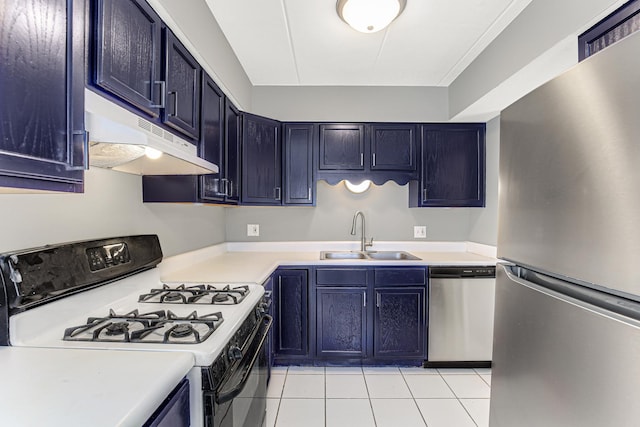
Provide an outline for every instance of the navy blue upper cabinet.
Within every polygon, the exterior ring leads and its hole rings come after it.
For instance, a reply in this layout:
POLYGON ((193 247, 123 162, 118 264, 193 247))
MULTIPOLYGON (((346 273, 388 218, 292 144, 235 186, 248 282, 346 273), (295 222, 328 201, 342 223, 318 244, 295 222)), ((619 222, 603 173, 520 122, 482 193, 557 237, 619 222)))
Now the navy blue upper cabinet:
POLYGON ((191 138, 198 139, 199 135, 200 97, 200 77, 201 69, 199 64, 182 44, 168 28, 164 28, 164 64, 165 96, 165 106, 163 110, 162 119, 165 124, 191 138))
POLYGON ((218 174, 201 175, 200 180, 200 201, 230 204, 238 204, 240 197, 240 155, 241 115, 235 106, 226 98, 222 94, 211 80, 207 77, 207 82, 203 82, 203 96, 202 113, 203 127, 202 143, 204 138, 221 142, 210 145, 213 149, 212 156, 217 157, 217 162, 209 160, 219 165, 220 170, 218 174), (219 127, 215 126, 216 117, 221 121, 219 127), (210 126, 205 125, 207 121, 211 121, 210 126))
POLYGON ((284 205, 315 205, 315 185, 313 173, 313 136, 314 124, 283 124, 283 149, 284 157, 283 161, 284 177, 284 205))
POLYGON ((273 300, 275 305, 274 346, 275 359, 286 357, 303 358, 309 355, 308 320, 309 288, 308 269, 278 269, 274 274, 274 289, 273 300))
POLYGON ((371 180, 380 185, 389 180, 393 180, 402 185, 413 179, 417 179, 417 125, 408 123, 385 123, 363 124, 333 123, 331 124, 319 124, 317 173, 316 178, 325 180, 331 184, 335 184, 344 179, 359 182, 366 179, 371 180))
POLYGON ((0 13, 0 95, 2 102, 0 109, 0 186, 8 187, 73 192, 82 192, 85 162, 84 121, 84 28, 85 3, 81 0, 7 0, 2 2, 0 13))
POLYGON ((282 185, 281 160, 282 154, 280 136, 280 122, 255 115, 243 113, 242 152, 242 204, 277 205, 282 205, 282 185))
POLYGON ((241 186, 241 153, 242 117, 240 112, 227 98, 225 102, 225 114, 224 118, 225 124, 225 176, 226 180, 225 187, 225 202, 233 204, 238 204, 240 200, 241 186))
POLYGON ((215 201, 224 202, 227 190, 225 176, 226 172, 225 157, 225 137, 224 124, 225 96, 212 79, 203 71, 202 78, 201 115, 200 121, 201 125, 199 152, 200 157, 219 166, 219 172, 216 174, 202 175, 202 199, 209 201, 215 201))
POLYGON ((409 190, 410 198, 410 207, 483 207, 485 203, 485 124, 435 124, 421 125, 421 164, 419 181, 411 182, 409 190))
POLYGON ((95 4, 95 47, 95 65, 92 76, 97 86, 129 103, 152 117, 159 117, 164 82, 162 78, 161 41, 162 20, 144 0, 122 0, 118 1, 98 0, 95 4))
POLYGON ((630 0, 578 37, 579 55, 579 62, 624 38, 632 34, 640 29, 640 0, 630 0))
POLYGON ((364 125, 360 124, 321 124, 319 127, 319 170, 364 170, 365 148, 365 134, 364 125))
POLYGON ((412 124, 371 124, 370 129, 371 153, 371 170, 377 170, 398 171, 396 170, 416 171, 417 150, 416 139, 416 126, 412 124))

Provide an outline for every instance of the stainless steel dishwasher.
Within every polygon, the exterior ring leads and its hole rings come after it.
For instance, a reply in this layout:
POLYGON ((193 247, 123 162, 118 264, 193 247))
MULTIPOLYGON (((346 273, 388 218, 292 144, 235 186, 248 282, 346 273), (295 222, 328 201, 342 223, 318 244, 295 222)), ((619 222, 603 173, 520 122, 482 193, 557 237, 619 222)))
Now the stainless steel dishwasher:
POLYGON ((430 267, 429 272, 428 354, 425 367, 487 367, 491 365, 492 353, 495 288, 495 266, 469 267, 455 266, 457 267, 430 267))

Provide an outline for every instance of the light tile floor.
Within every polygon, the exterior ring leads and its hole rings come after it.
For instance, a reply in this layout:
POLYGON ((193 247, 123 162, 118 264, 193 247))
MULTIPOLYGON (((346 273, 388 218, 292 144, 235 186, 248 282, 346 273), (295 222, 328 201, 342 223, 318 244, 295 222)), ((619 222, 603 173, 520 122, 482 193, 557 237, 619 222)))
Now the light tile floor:
POLYGON ((304 426, 341 427, 488 427, 491 369, 437 369, 382 367, 292 367, 274 367, 268 390, 266 427, 299 427, 304 426))

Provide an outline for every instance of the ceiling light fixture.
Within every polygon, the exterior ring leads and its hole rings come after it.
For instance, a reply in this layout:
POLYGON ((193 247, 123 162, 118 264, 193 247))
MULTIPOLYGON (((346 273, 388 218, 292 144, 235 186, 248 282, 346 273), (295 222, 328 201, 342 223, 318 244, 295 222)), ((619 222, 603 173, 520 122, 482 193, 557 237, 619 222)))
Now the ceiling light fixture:
POLYGON ((404 9, 406 5, 406 0, 338 0, 336 8, 338 14, 343 21, 356 30, 365 33, 372 33, 380 31, 389 25, 404 9))

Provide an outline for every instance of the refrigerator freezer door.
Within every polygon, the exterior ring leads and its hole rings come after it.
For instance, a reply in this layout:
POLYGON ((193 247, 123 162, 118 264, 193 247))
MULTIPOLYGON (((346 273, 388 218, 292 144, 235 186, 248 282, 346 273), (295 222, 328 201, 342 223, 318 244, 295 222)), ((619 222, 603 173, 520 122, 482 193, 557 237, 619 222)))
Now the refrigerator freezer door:
POLYGON ((640 322, 607 312, 600 308, 563 295, 509 274, 508 267, 499 266, 497 275, 496 300, 490 418, 490 427, 568 427, 637 426, 640 417, 640 322))
POLYGON ((597 289, 608 288, 619 295, 635 295, 634 299, 640 301, 640 269, 636 267, 640 258, 640 169, 638 161, 640 157, 640 73, 640 33, 631 36, 584 61, 564 74, 528 94, 501 113, 500 181, 498 257, 590 284, 597 289))

